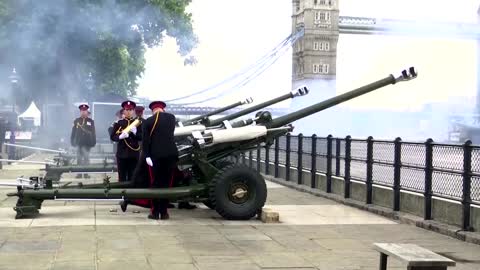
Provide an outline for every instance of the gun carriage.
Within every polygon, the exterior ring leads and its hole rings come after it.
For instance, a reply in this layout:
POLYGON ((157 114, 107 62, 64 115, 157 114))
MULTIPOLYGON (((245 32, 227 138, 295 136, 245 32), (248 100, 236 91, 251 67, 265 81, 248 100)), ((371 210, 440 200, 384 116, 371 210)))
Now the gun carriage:
MULTIPOLYGON (((264 178, 259 172, 242 164, 230 164, 223 162, 227 157, 256 149, 258 145, 272 145, 275 139, 292 131, 292 122, 298 120, 370 92, 392 84, 417 78, 416 72, 413 67, 402 71, 400 76, 396 77, 392 75, 348 92, 274 119, 270 117, 257 117, 251 121, 246 121, 239 123, 237 127, 231 127, 191 131, 192 142, 181 149, 178 165, 179 178, 190 177, 189 185, 165 189, 143 188, 132 188, 132 183, 111 183, 106 179, 103 184, 63 187, 52 187, 51 181, 47 179, 45 184, 32 188, 17 187, 17 191, 6 195, 19 197, 15 209, 17 218, 38 214, 44 200, 108 199, 112 200, 165 198, 174 201, 181 201, 203 202, 216 211, 225 219, 240 220, 250 219, 259 213, 266 202, 267 190, 264 178), (250 122, 256 125, 248 125, 250 122)), ((220 118, 209 122, 211 126, 218 125, 227 119, 220 118)))

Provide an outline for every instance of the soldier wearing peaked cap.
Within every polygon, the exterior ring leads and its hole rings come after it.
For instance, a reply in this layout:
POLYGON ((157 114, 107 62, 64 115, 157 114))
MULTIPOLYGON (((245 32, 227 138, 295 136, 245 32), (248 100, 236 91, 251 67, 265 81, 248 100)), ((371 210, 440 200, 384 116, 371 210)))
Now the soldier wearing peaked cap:
MULTIPOLYGON (((94 120, 88 117, 88 112, 89 106, 86 104, 80 104, 79 108, 81 116, 73 121, 73 126, 71 132, 71 136, 70 140, 73 147, 77 147, 77 165, 85 165, 89 164, 89 155, 90 149, 96 145, 96 137, 94 120)), ((77 178, 81 177, 81 175, 77 175, 77 178)), ((83 176, 88 177, 88 175, 86 174, 83 176)))
MULTIPOLYGON (((166 104, 161 101, 154 101, 148 106, 152 111, 153 115, 143 122, 143 127, 144 137, 142 142, 145 158, 150 174, 150 187, 155 188, 165 188, 172 187, 174 178, 174 171, 178 157, 178 152, 174 137, 174 133, 176 122, 175 116, 164 111, 166 104)), ((148 218, 153 219, 168 219, 169 215, 167 210, 168 200, 164 199, 154 199, 152 202, 151 212, 148 218)))
POLYGON ((136 106, 135 102, 127 100, 121 104, 124 111, 124 119, 118 120, 114 125, 110 137, 112 141, 118 142, 117 147, 116 155, 119 178, 119 182, 134 181, 133 176, 134 170, 137 164, 141 147, 140 142, 142 139, 142 130, 140 126, 133 126, 129 132, 124 130, 133 123, 135 119, 133 117, 133 111, 136 106))
POLYGON ((144 109, 146 109, 142 106, 136 106, 135 109, 135 114, 137 119, 141 120, 142 123, 145 119, 143 117, 144 109))
MULTIPOLYGON (((114 126, 119 120, 123 119, 123 109, 119 109, 115 114, 116 118, 116 120, 112 122, 110 126, 107 128, 108 132, 109 138, 111 138, 114 126)), ((116 153, 117 151, 117 145, 118 143, 112 140, 111 139, 113 146, 113 152, 116 153)))

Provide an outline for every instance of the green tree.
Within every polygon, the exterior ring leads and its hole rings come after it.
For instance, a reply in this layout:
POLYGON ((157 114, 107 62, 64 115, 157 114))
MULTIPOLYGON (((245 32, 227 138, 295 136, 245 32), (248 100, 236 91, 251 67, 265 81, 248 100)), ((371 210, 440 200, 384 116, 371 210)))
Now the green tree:
POLYGON ((178 46, 178 53, 186 59, 184 63, 192 63, 190 53, 197 43, 197 39, 193 32, 191 15, 186 9, 191 0, 0 0, 0 65, 0 74, 7 79, 12 67, 16 67, 18 73, 21 77, 22 88, 28 97, 42 103, 48 99, 61 101, 67 98, 77 99, 86 94, 86 80, 90 71, 93 75, 95 91, 99 94, 106 93, 115 93, 123 96, 134 95, 137 87, 137 78, 143 74, 145 65, 144 55, 147 47, 160 46, 165 35, 176 39, 178 46))

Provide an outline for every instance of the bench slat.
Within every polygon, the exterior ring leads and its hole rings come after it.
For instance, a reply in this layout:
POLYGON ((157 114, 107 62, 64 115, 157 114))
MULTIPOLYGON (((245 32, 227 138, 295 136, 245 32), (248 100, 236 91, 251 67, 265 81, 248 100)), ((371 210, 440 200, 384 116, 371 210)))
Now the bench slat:
POLYGON ((450 259, 435 253, 427 249, 421 247, 414 244, 405 244, 383 243, 374 243, 374 249, 389 256, 395 257, 400 260, 407 264, 407 266, 455 266, 456 262, 450 259))

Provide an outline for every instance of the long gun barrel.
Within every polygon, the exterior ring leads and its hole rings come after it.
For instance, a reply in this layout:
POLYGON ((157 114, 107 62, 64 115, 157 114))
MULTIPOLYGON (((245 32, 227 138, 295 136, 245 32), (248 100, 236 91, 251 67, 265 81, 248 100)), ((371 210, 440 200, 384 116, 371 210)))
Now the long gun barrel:
POLYGON ((410 67, 408 73, 407 70, 403 70, 401 76, 396 78, 392 75, 377 81, 340 95, 323 101, 300 110, 280 117, 272 120, 272 122, 268 123, 267 126, 269 128, 277 128, 288 124, 323 110, 327 109, 336 105, 352 99, 370 92, 388 85, 403 81, 407 81, 416 78, 417 74, 413 67, 410 67))
POLYGON ((24 148, 33 150, 37 150, 46 152, 61 153, 66 153, 65 151, 61 150, 55 150, 43 148, 30 146, 24 145, 12 144, 8 143, 4 143, 4 145, 14 147, 20 148, 24 148))
POLYGON ((303 87, 296 90, 292 91, 287 94, 278 97, 268 101, 259 104, 245 109, 235 113, 222 117, 218 119, 208 121, 207 126, 214 126, 218 125, 227 120, 231 120, 247 114, 253 112, 257 110, 271 105, 288 99, 297 97, 298 96, 302 96, 308 94, 309 90, 305 87, 303 87))
POLYGON ((219 114, 226 111, 244 104, 249 104, 253 102, 253 98, 247 98, 247 99, 240 101, 218 109, 206 114, 187 120, 181 122, 184 126, 189 125, 201 123, 204 121, 208 121, 207 118, 213 115, 219 114))

